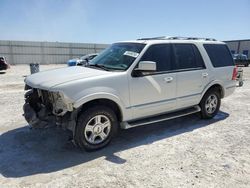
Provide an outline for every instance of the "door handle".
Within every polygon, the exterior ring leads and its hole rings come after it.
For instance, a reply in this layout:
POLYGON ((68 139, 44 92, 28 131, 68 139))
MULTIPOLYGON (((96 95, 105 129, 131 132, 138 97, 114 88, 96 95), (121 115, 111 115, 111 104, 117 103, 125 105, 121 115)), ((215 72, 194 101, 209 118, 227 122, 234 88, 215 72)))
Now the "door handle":
POLYGON ((205 78, 208 76, 208 73, 202 73, 202 77, 205 78))
POLYGON ((173 81, 173 77, 166 77, 165 79, 164 77, 164 81, 168 83, 169 83, 173 81))

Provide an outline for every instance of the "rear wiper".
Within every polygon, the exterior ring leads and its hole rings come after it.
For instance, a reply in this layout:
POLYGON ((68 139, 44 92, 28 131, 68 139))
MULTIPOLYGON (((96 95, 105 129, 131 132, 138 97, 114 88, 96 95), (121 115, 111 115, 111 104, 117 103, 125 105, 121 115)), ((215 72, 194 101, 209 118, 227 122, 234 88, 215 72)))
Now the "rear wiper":
POLYGON ((100 68, 104 70, 108 71, 111 70, 106 67, 106 66, 99 64, 88 64, 87 67, 95 67, 100 68))

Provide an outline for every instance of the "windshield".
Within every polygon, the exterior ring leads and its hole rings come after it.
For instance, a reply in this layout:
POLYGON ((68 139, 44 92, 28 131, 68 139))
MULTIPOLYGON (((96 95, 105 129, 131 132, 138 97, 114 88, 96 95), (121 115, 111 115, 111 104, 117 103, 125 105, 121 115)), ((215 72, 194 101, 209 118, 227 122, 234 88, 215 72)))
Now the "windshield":
POLYGON ((110 70, 127 70, 134 61, 138 56, 142 50, 144 48, 145 44, 135 43, 115 43, 105 50, 99 55, 92 60, 89 64, 89 66, 99 65, 97 66, 102 67, 103 67, 110 70))

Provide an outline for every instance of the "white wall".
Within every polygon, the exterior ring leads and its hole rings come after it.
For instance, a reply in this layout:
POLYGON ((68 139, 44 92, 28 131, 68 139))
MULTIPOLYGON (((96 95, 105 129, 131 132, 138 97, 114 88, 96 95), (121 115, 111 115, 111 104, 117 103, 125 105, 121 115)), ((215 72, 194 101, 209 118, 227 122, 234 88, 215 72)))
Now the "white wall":
POLYGON ((67 60, 91 53, 98 53, 110 45, 104 44, 78 43, 73 43, 51 42, 42 42, 20 41, 6 41, 0 40, 0 56, 5 56, 9 64, 27 64, 35 62, 42 64, 66 63, 67 60))

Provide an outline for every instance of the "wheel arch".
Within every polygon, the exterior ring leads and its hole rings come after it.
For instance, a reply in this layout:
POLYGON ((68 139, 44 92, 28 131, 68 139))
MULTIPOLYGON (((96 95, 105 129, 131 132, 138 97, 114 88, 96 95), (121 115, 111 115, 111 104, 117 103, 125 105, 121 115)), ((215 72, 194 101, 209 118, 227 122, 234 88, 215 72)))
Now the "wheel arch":
POLYGON ((218 90, 221 97, 222 99, 225 95, 225 91, 221 83, 217 82, 212 82, 214 83, 211 83, 206 87, 202 93, 202 96, 200 102, 205 94, 206 93, 210 90, 214 89, 218 90))
POLYGON ((96 99, 93 99, 86 102, 79 107, 78 114, 82 112, 88 108, 96 105, 101 105, 106 106, 112 109, 116 115, 119 122, 121 122, 123 118, 123 116, 122 109, 118 103, 113 100, 106 98, 100 98, 96 99))

